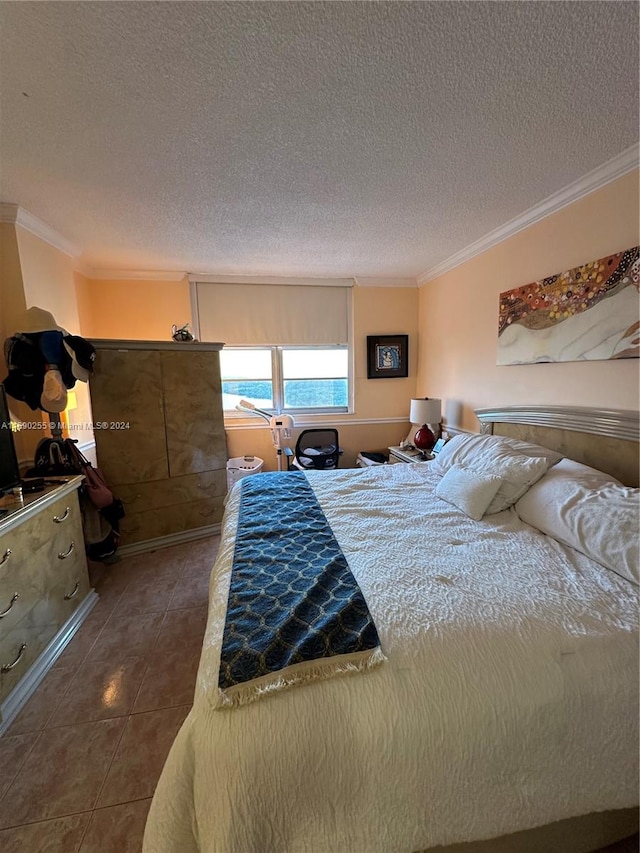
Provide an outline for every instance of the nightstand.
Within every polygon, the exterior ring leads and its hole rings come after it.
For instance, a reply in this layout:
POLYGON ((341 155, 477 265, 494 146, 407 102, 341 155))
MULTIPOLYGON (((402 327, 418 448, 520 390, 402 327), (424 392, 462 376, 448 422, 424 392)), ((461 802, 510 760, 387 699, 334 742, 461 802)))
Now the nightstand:
POLYGON ((423 452, 414 448, 401 448, 398 446, 392 446, 388 448, 389 452, 389 464, 401 462, 406 463, 414 463, 430 461, 435 457, 432 454, 423 452))

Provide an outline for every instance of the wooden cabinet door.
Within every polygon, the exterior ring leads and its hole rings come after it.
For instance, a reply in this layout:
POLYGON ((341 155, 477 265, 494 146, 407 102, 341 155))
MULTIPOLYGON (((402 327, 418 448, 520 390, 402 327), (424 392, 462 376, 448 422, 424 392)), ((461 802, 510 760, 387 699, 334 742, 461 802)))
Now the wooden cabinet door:
POLYGON ((90 390, 97 458, 109 486, 163 479, 169 476, 165 428, 160 351, 97 349, 95 367, 90 382, 90 390))
POLYGON ((171 477, 218 469, 226 467, 227 453, 223 419, 221 384, 218 352, 163 351, 159 353, 161 360, 169 473, 171 477))

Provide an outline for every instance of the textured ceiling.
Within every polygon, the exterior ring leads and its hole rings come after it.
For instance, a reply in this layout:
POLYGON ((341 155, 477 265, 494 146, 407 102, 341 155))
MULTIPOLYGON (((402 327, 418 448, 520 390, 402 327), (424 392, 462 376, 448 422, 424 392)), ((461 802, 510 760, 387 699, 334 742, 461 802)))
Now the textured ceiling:
POLYGON ((632 145, 638 137, 638 4, 634 2, 538 2, 0 2, 1 200, 22 206, 82 249, 87 263, 98 268, 180 270, 262 275, 417 276, 632 145))

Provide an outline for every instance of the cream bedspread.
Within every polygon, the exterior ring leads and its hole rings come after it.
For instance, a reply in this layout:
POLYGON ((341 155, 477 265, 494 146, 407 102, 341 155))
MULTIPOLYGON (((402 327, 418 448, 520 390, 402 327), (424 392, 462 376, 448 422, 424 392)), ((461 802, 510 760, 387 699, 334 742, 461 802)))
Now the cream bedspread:
POLYGON ((638 627, 636 590, 629 582, 521 522, 513 509, 474 522, 432 494, 438 477, 428 463, 307 474, 372 612, 388 662, 372 671, 297 687, 234 710, 214 710, 208 702, 215 694, 239 496, 237 487, 228 501, 220 552, 212 575, 210 609, 193 708, 171 750, 152 804, 145 838, 144 853, 383 853, 420 851, 435 845, 493 837, 589 812, 638 805, 638 627))

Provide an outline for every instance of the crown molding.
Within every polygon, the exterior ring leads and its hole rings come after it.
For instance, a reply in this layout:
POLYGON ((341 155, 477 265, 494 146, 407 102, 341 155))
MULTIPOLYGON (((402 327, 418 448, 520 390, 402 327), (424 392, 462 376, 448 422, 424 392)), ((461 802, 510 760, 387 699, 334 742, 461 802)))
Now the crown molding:
MULTIPOLYGON (((127 270, 97 269, 78 264, 78 271, 90 279, 103 280, 122 280, 181 281, 186 278, 191 283, 260 284, 285 285, 306 285, 351 287, 354 283, 354 279, 350 278, 343 279, 331 278, 255 276, 244 276, 224 274, 198 273, 189 273, 185 271, 145 270, 127 270)), ((411 283, 397 286, 417 286, 415 280, 405 280, 411 283)), ((387 283, 379 286, 392 286, 387 283)), ((401 281, 396 279, 387 281, 401 281)))
POLYGON ((362 287, 409 288, 418 288, 418 283, 415 278, 379 277, 361 277, 357 276, 353 279, 357 285, 362 287))
POLYGON ((76 259, 75 269, 89 279, 104 280, 124 280, 179 281, 187 278, 190 283, 201 283, 208 282, 234 284, 281 284, 350 287, 354 285, 365 287, 406 288, 417 288, 418 284, 416 278, 380 277, 360 277, 348 278, 241 276, 236 275, 201 273, 188 273, 184 271, 149 270, 126 270, 98 269, 91 267, 82 259, 76 259))
POLYGON ((73 259, 73 268, 74 272, 81 274, 87 278, 92 278, 94 270, 88 265, 83 257, 77 257, 73 259))
POLYGON ((0 202, 0 222, 10 223, 23 228, 70 257, 77 258, 82 254, 82 250, 66 239, 52 228, 25 209, 16 204, 4 202, 0 202))
POLYGON ((550 196, 538 204, 456 253, 446 260, 434 266, 418 277, 417 282, 420 287, 493 247, 512 236, 612 182, 638 167, 640 146, 636 143, 605 163, 550 196))
POLYGON ((86 267, 80 271, 86 276, 91 279, 102 280, 134 280, 163 281, 172 281, 177 282, 181 281, 186 277, 187 273, 183 271, 143 270, 121 270, 97 269, 86 267))
POLYGON ((261 276, 220 274, 188 273, 188 279, 190 283, 202 283, 243 284, 290 285, 336 286, 341 287, 352 287, 355 279, 351 278, 296 277, 261 276))

